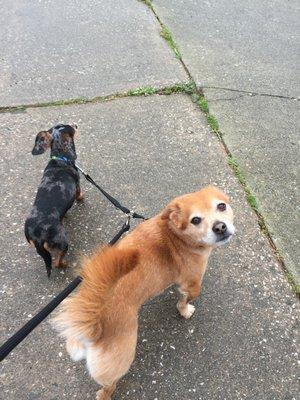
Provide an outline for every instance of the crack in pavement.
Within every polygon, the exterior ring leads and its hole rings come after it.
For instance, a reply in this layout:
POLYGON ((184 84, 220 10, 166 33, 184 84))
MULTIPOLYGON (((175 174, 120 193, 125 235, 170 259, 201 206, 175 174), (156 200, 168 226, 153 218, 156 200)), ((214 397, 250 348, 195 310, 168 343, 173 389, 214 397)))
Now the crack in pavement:
POLYGON ((228 91, 240 93, 251 96, 260 96, 267 97, 280 98, 290 100, 294 100, 299 101, 300 99, 299 97, 287 96, 276 94, 266 93, 262 93, 249 91, 237 89, 228 88, 224 87, 212 86, 201 86, 201 89, 212 89, 228 91))
POLYGON ((210 103, 214 102, 223 101, 233 101, 246 96, 246 94, 241 94, 235 97, 221 98, 210 98, 209 101, 210 103))
POLYGON ((10 106, 0 106, 0 113, 17 113, 26 112, 27 109, 33 108, 56 107, 60 107, 73 105, 77 105, 98 103, 110 101, 128 97, 133 97, 155 95, 153 94, 162 95, 170 95, 176 93, 185 93, 190 94, 192 89, 191 86, 194 83, 190 82, 179 82, 169 86, 159 87, 154 87, 148 86, 135 88, 125 92, 118 92, 107 95, 92 97, 93 98, 82 97, 67 99, 63 99, 51 101, 34 103, 22 104, 10 106))

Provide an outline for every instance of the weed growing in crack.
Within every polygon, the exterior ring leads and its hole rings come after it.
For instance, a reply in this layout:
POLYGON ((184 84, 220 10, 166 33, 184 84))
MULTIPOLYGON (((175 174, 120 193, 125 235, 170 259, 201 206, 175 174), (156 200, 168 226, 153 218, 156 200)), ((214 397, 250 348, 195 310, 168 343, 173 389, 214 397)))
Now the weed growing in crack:
POLYGON ((152 95, 156 93, 158 89, 157 89, 153 87, 149 86, 147 87, 143 87, 132 90, 129 90, 127 93, 128 96, 139 96, 143 95, 147 96, 148 95, 152 95))
POLYGON ((144 3, 148 6, 151 7, 152 5, 152 1, 150 0, 138 0, 143 3, 144 3))
POLYGON ((244 185, 246 184, 246 180, 242 172, 241 171, 239 166, 237 162, 234 158, 233 156, 229 155, 228 158, 228 163, 235 173, 235 174, 242 185, 244 185))
POLYGON ((207 119, 208 123, 213 131, 216 133, 219 133, 219 125, 217 119, 211 114, 207 114, 207 119))
POLYGON ((170 48, 174 51, 175 55, 178 59, 182 59, 181 54, 178 47, 174 41, 170 31, 166 26, 162 26, 162 29, 160 34, 167 42, 170 48))
POLYGON ((59 106, 65 106, 79 104, 99 103, 118 99, 133 96, 148 96, 156 94, 166 95, 170 95, 174 93, 184 93, 190 95, 195 91, 195 84, 192 82, 186 82, 184 83, 180 83, 165 87, 159 88, 154 87, 150 86, 142 87, 130 90, 126 92, 121 92, 108 95, 104 96, 97 96, 92 98, 88 98, 82 97, 71 99, 58 100, 50 102, 40 103, 27 104, 14 106, 8 106, 0 107, 0 113, 4 113, 7 112, 11 113, 24 112, 30 108, 37 108, 59 106))
POLYGON ((289 271, 285 270, 284 272, 287 279, 292 288, 293 292, 298 296, 300 296, 300 285, 297 284, 293 276, 289 271))
POLYGON ((197 100, 197 102, 200 108, 205 114, 209 114, 209 108, 208 103, 204 97, 205 96, 199 96, 197 100))
POLYGON ((194 84, 193 82, 189 82, 187 83, 182 83, 176 84, 172 86, 161 88, 155 88, 150 86, 148 87, 143 87, 128 91, 126 94, 128 96, 144 96, 156 94, 166 95, 170 95, 176 93, 183 93, 188 94, 190 95, 194 90, 194 84))
MULTIPOLYGON (((194 92, 192 95, 192 100, 197 103, 199 107, 204 113, 206 117, 208 123, 211 128, 218 138, 220 141, 222 138, 222 134, 219 128, 219 125, 217 120, 216 117, 209 112, 209 107, 208 103, 203 94, 199 94, 199 90, 194 90, 194 92)), ((194 83, 195 87, 197 86, 194 83)))

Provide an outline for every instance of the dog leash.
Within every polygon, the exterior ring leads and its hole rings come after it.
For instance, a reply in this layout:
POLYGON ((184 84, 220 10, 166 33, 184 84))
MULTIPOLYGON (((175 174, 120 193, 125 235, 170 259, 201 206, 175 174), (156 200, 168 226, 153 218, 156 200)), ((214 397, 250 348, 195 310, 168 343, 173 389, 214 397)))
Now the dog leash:
MULTIPOLYGON (((0 361, 3 361, 12 350, 19 344, 43 321, 82 281, 82 276, 78 276, 53 299, 33 317, 0 347, 0 361)), ((85 179, 98 189, 115 207, 127 215, 127 219, 121 228, 108 244, 111 245, 115 244, 125 232, 129 231, 131 218, 141 219, 146 220, 147 218, 135 212, 124 206, 95 182, 92 177, 76 164, 74 163, 75 168, 79 170, 84 175, 85 179)), ((63 162, 70 161, 64 157, 57 157, 54 156, 50 159, 65 161, 63 162)))
POLYGON ((107 192, 95 182, 89 174, 88 174, 81 168, 76 164, 75 163, 75 167, 82 173, 86 180, 96 187, 116 208, 120 210, 124 213, 131 216, 133 218, 146 220, 147 218, 131 210, 124 206, 116 199, 107 192))
POLYGON ((87 181, 89 182, 99 190, 115 207, 116 208, 120 210, 127 215, 129 215, 133 218, 146 220, 147 218, 131 210, 124 206, 115 198, 107 192, 95 182, 91 176, 87 173, 73 161, 64 156, 51 156, 52 161, 53 160, 57 160, 65 162, 65 163, 73 165, 76 169, 80 171, 87 181))
MULTIPOLYGON (((77 276, 73 281, 68 284, 64 289, 33 317, 21 328, 3 344, 0 348, 0 361, 3 361, 14 348, 19 344, 41 323, 62 301, 80 284, 82 280, 82 276, 77 276)), ((130 227, 130 223, 131 215, 129 215, 126 221, 121 228, 114 237, 110 240, 109 245, 114 245, 120 238, 125 232, 129 231, 130 227)))

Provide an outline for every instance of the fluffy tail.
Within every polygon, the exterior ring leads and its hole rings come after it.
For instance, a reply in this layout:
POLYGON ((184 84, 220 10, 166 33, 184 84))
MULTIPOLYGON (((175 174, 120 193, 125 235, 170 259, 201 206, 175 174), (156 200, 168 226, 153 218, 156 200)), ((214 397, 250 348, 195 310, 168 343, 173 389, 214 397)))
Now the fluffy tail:
POLYGON ((128 273, 137 265, 138 259, 138 251, 131 249, 119 249, 115 247, 107 247, 95 254, 85 262, 82 273, 83 280, 77 293, 71 297, 63 301, 61 310, 53 320, 54 327, 59 331, 61 335, 67 338, 72 337, 83 342, 95 342, 101 338, 102 330, 102 317, 106 301, 112 294, 116 284, 121 277, 128 273))

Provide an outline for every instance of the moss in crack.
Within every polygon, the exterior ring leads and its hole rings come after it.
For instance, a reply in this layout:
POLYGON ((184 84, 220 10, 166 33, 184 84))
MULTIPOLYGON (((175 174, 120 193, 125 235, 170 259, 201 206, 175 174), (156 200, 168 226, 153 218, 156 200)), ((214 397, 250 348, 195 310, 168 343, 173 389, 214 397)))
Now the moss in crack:
POLYGON ((247 201, 250 206, 255 212, 258 218, 258 222, 261 230, 269 237, 271 237, 271 233, 266 224, 265 220, 260 211, 258 202, 255 196, 247 184, 246 179, 237 162, 235 158, 230 154, 228 154, 228 163, 234 172, 237 178, 242 185, 244 189, 247 201))
POLYGON ((297 284, 293 276, 289 271, 285 270, 284 272, 287 279, 292 288, 293 292, 299 297, 300 297, 300 285, 297 284))
POLYGON ((218 121, 217 120, 214 115, 213 115, 209 113, 206 115, 208 123, 213 131, 216 133, 220 134, 218 121))
POLYGON ((240 183, 243 185, 245 191, 247 202, 256 213, 259 213, 259 208, 258 203, 256 198, 249 187, 247 186, 246 179, 238 164, 236 160, 232 155, 228 155, 228 163, 233 170, 240 183))
POLYGON ((146 86, 148 87, 143 87, 132 90, 129 90, 127 93, 128 96, 139 96, 144 95, 144 96, 156 94, 158 89, 150 86, 146 86))
POLYGON ((190 95, 195 89, 194 83, 192 82, 189 82, 185 83, 181 83, 166 87, 162 88, 157 88, 149 86, 147 87, 143 87, 128 91, 126 95, 129 96, 146 96, 156 94, 166 95, 170 95, 176 93, 183 93, 188 94, 190 95))
POLYGON ((113 100, 133 96, 148 96, 156 94, 165 95, 170 95, 174 93, 179 93, 192 94, 195 90, 195 84, 189 81, 189 82, 178 83, 171 86, 163 87, 159 88, 150 86, 142 87, 130 90, 126 92, 121 92, 108 95, 104 96, 98 96, 91 98, 86 98, 82 97, 71 99, 58 100, 50 102, 39 103, 25 104, 26 105, 8 106, 0 107, 0 113, 4 113, 8 112, 11 113, 26 112, 26 109, 33 108, 37 108, 57 106, 65 106, 78 104, 99 103, 113 100))
MULTIPOLYGON (((209 107, 208 103, 203 94, 198 88, 196 91, 195 89, 192 95, 192 100, 197 103, 199 107, 204 113, 206 117, 208 123, 211 128, 218 138, 220 141, 222 138, 222 132, 220 131, 218 122, 215 116, 209 112, 209 107)), ((194 83, 195 87, 197 86, 194 83)))
POLYGON ((162 25, 161 35, 167 42, 170 48, 174 51, 175 55, 178 59, 181 59, 182 57, 178 47, 173 38, 169 29, 164 25, 162 25))
POLYGON ((209 114, 209 108, 208 103, 205 98, 204 96, 198 96, 197 100, 196 100, 200 108, 205 114, 209 114))
POLYGON ((240 169, 240 168, 237 162, 233 156, 231 155, 229 155, 228 158, 228 163, 235 173, 235 174, 240 182, 243 186, 246 185, 246 181, 244 176, 240 169))
POLYGON ((151 8, 152 6, 152 1, 150 0, 138 0, 141 2, 145 4, 149 7, 151 8))

